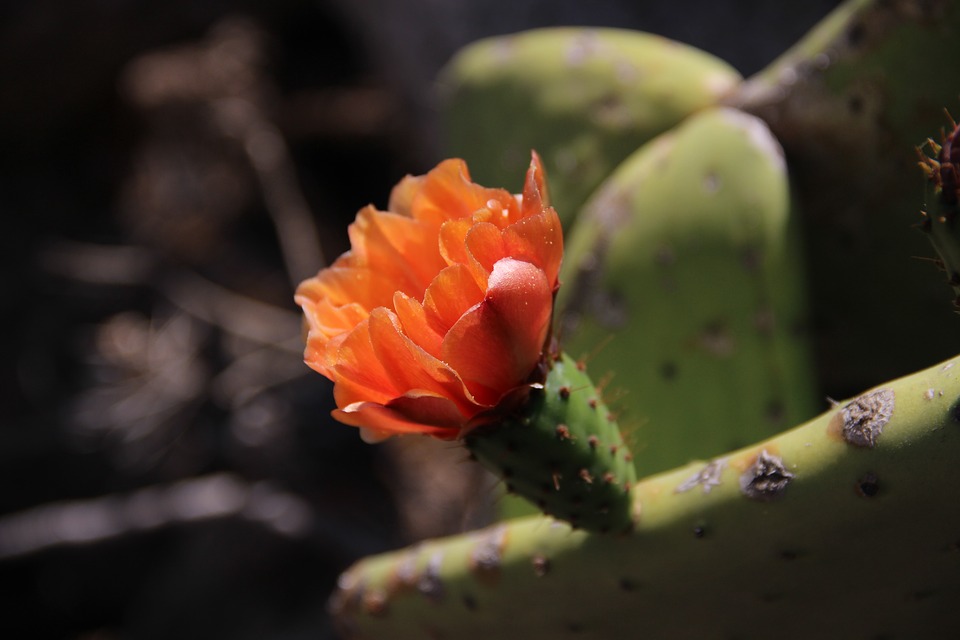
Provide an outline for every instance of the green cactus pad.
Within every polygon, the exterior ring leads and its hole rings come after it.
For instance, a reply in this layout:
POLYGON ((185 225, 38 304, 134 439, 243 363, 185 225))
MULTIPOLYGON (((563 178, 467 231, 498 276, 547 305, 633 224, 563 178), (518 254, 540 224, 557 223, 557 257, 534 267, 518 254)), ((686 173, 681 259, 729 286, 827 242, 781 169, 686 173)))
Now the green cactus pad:
POLYGON ((742 79, 730 65, 694 48, 655 35, 614 29, 553 28, 482 40, 463 49, 442 72, 439 82, 443 103, 441 112, 446 152, 465 158, 479 183, 508 185, 524 172, 531 149, 538 149, 551 180, 551 199, 565 225, 572 221, 583 201, 623 158, 651 137, 672 127, 696 110, 715 104, 742 79))
POLYGON ((516 520, 476 532, 362 560, 343 575, 331 605, 346 638, 381 639, 395 638, 605 640, 644 638, 834 639, 867 638, 953 638, 960 623, 960 483, 953 481, 960 452, 960 362, 958 358, 873 389, 786 433, 742 449, 640 481, 633 490, 637 510, 643 509, 633 534, 621 537, 593 535, 538 517, 516 520), (871 446, 862 446, 863 430, 869 430, 871 446))
POLYGON ((562 354, 552 364, 542 388, 534 391, 520 413, 507 420, 472 431, 465 439, 466 446, 479 461, 505 481, 508 491, 526 498, 547 514, 569 522, 576 527, 599 532, 626 532, 634 526, 630 490, 636 479, 630 453, 621 437, 617 424, 582 366, 562 354))
POLYGON ((612 374, 611 393, 622 390, 614 402, 641 476, 738 447, 773 434, 814 414, 819 406, 803 327, 805 296, 799 247, 790 212, 788 180, 781 149, 762 121, 733 109, 713 108, 697 114, 669 133, 661 135, 630 156, 592 197, 569 235, 558 305, 565 348, 575 356, 589 355, 591 369, 599 375, 612 374))
POLYGON ((816 354, 824 388, 851 391, 906 372, 960 351, 960 336, 954 314, 944 312, 943 286, 928 262, 929 246, 922 234, 912 232, 923 188, 913 150, 943 123, 943 108, 955 112, 960 104, 960 2, 855 0, 844 2, 816 28, 766 69, 745 81, 728 102, 765 120, 787 152, 808 248, 812 318, 817 327, 816 354), (937 336, 936 340, 917 340, 918 335, 937 336))

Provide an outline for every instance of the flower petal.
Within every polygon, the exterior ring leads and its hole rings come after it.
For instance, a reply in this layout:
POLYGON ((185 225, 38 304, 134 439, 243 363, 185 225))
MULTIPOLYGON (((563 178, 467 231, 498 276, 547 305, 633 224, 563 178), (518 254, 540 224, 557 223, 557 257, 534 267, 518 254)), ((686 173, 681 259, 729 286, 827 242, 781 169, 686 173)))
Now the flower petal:
POLYGON ((443 335, 434 330, 427 318, 426 311, 420 302, 398 291, 394 298, 394 309, 400 322, 404 334, 433 356, 439 357, 443 335))
POLYGON ((334 265, 322 271, 316 276, 301 283, 296 292, 295 299, 302 306, 305 301, 318 301, 324 299, 333 307, 350 304, 357 304, 368 310, 381 306, 387 306, 392 303, 393 295, 396 290, 395 283, 368 268, 351 266, 345 261, 339 260, 334 265))
POLYGON ((553 289, 542 270, 532 264, 506 257, 497 262, 490 277, 490 284, 484 301, 466 314, 454 325, 445 337, 442 349, 443 358, 458 374, 480 403, 496 403, 504 392, 524 382, 537 365, 550 327, 553 299, 553 289))
POLYGON ((411 200, 410 209, 413 217, 438 226, 447 220, 469 216, 478 209, 483 207, 486 200, 486 189, 472 182, 465 162, 459 159, 450 159, 442 162, 434 169, 424 176, 419 185, 420 189, 411 200))
POLYGON ((560 221, 554 209, 548 208, 540 214, 526 218, 507 228, 503 233, 504 255, 533 263, 545 271, 547 278, 552 286, 556 287, 563 254, 563 235, 560 221))
POLYGON ((371 206, 360 211, 355 221, 348 229, 353 253, 358 264, 373 271, 385 280, 393 283, 393 288, 415 296, 419 298, 433 277, 445 264, 440 252, 434 231, 425 229, 423 223, 401 215, 378 211, 371 206))
POLYGON ((487 202, 493 200, 505 206, 515 200, 506 190, 486 188, 472 182, 465 161, 458 159, 450 159, 442 162, 434 169, 415 182, 407 180, 401 183, 391 196, 391 211, 395 205, 416 219, 439 227, 444 222, 448 220, 471 217, 474 212, 487 207, 487 202))
POLYGON ((335 353, 344 338, 368 317, 368 312, 357 305, 346 305, 342 307, 331 307, 324 299, 318 303, 306 302, 303 306, 308 332, 304 354, 304 360, 306 364, 323 375, 331 378, 336 362, 335 353))
POLYGON ((432 329, 440 335, 445 335, 454 324, 459 321, 461 316, 484 299, 484 292, 477 284, 469 269, 463 265, 453 265, 441 271, 428 288, 425 294, 423 304, 426 314, 426 318, 432 329))
POLYGON ((497 226, 491 223, 482 223, 474 225, 465 236, 465 243, 472 259, 481 268, 484 275, 487 276, 493 271, 495 263, 506 256, 502 232, 497 226))
POLYGON ((304 317, 310 334, 323 339, 328 339, 351 330, 368 316, 369 312, 360 305, 355 303, 338 306, 333 305, 326 299, 321 299, 317 302, 307 299, 298 300, 304 312, 304 317))
POLYGON ((473 226, 473 221, 469 218, 462 218, 445 222, 439 229, 439 249, 447 265, 461 264, 466 265, 472 260, 466 247, 465 240, 467 234, 473 226))
POLYGON ((388 202, 388 210, 397 214, 413 218, 412 211, 413 201, 421 189, 425 176, 417 176, 407 175, 396 185, 392 188, 388 202))
POLYGON ((440 229, 440 249, 446 261, 452 265, 457 264, 466 266, 478 287, 486 290, 488 277, 494 263, 503 256, 502 251, 503 245, 499 228, 491 223, 467 219, 447 221, 440 229), (467 236, 477 228, 476 237, 468 244, 467 236), (483 259, 483 263, 474 255, 470 248, 471 245, 476 247, 477 254, 483 259))
POLYGON ((544 169, 540 158, 536 151, 531 151, 531 163, 526 175, 522 196, 522 213, 524 217, 541 213, 549 204, 549 197, 544 169))
POLYGON ((443 439, 455 439, 460 433, 460 429, 449 425, 459 425, 464 421, 464 417, 449 400, 438 396, 420 395, 399 397, 386 405, 369 402, 358 402, 333 411, 334 418, 348 425, 360 427, 366 431, 365 438, 369 441, 377 441, 393 435, 408 434, 424 434, 443 439))
POLYGON ((447 398, 465 412, 475 412, 477 407, 457 374, 449 365, 426 352, 401 332, 399 321, 394 313, 386 309, 376 309, 371 314, 369 321, 370 338, 379 363, 400 393, 395 395, 425 394, 447 398))
POLYGON ((379 359, 370 334, 370 319, 368 318, 351 332, 331 342, 327 348, 327 366, 335 371, 335 384, 334 393, 338 406, 344 406, 359 401, 370 401, 383 404, 405 392, 389 374, 379 359))

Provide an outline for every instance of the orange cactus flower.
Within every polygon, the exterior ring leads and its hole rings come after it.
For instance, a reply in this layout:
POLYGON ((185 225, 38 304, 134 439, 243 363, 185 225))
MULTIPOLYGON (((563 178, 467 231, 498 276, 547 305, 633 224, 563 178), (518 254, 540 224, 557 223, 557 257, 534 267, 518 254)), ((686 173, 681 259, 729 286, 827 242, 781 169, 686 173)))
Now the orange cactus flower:
POLYGON ((393 189, 386 213, 369 206, 361 210, 348 230, 352 248, 328 267, 299 286, 294 300, 303 308, 308 330, 305 363, 334 382, 335 419, 360 428, 365 439, 373 441, 397 434, 422 433, 449 440, 513 407, 511 401, 535 380, 549 336, 563 246, 559 217, 547 201, 545 178, 539 158, 534 152, 521 195, 472 183, 466 164, 460 159, 445 160, 424 176, 407 176, 393 189))

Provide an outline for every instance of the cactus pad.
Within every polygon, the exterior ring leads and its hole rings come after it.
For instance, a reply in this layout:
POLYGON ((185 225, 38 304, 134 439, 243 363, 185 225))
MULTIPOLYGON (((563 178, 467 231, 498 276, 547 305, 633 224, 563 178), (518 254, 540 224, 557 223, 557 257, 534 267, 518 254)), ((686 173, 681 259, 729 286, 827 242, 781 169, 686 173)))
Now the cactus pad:
POLYGON ((532 147, 539 150, 551 178, 551 199, 565 226, 571 222, 585 199, 622 159, 652 137, 672 127, 692 113, 716 103, 736 86, 742 77, 728 64, 697 49, 650 34, 613 29, 552 28, 481 40, 462 50, 445 69, 439 82, 443 97, 442 119, 447 152, 467 159, 473 174, 482 184, 506 184, 522 172, 532 147))
POLYGON ((641 513, 633 534, 621 537, 591 535, 539 517, 518 520, 455 538, 425 542, 410 549, 365 559, 344 574, 332 606, 347 638, 408 638, 608 640, 635 638, 847 639, 852 638, 953 638, 960 620, 956 607, 960 592, 960 486, 952 479, 960 451, 960 358, 898 380, 838 405, 818 418, 778 436, 704 462, 698 462, 638 482, 632 494, 641 513), (846 442, 842 433, 853 415, 859 423, 882 424, 870 449, 846 442))
POLYGON ((527 498, 545 513, 567 521, 577 527, 599 532, 622 532, 631 530, 634 523, 630 491, 635 480, 631 454, 621 438, 617 424, 581 365, 562 354, 553 362, 542 389, 533 391, 527 405, 514 417, 492 425, 478 428, 465 437, 465 444, 475 457, 505 481, 508 491, 527 498))
POLYGON ((781 149, 762 121, 733 109, 711 108, 691 117, 671 132, 659 136, 629 157, 592 197, 569 235, 558 302, 566 348, 574 355, 590 354, 591 368, 600 375, 612 373, 611 388, 626 391, 615 402, 642 475, 742 446, 815 414, 817 408, 807 342, 801 331, 805 312, 805 295, 798 241, 791 217, 788 181, 781 149))

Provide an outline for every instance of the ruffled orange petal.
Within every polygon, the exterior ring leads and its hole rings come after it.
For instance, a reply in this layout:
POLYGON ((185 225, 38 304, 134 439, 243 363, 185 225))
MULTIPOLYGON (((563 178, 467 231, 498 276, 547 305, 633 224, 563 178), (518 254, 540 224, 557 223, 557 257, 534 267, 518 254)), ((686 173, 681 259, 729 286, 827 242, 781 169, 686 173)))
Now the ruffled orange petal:
POLYGON ((473 225, 472 219, 467 218, 446 221, 440 228, 438 241, 440 252, 447 265, 461 264, 466 265, 471 259, 465 244, 465 238, 473 225))
POLYGON ((359 427, 369 432, 365 439, 376 440, 394 435, 409 434, 424 434, 443 439, 455 439, 460 433, 459 425, 464 423, 465 418, 448 399, 429 395, 416 395, 396 398, 386 405, 369 402, 358 402, 333 411, 335 419, 349 425, 359 427))
POLYGON ((394 299, 394 308, 402 328, 403 333, 433 356, 439 358, 443 335, 434 330, 429 322, 423 305, 417 300, 398 292, 394 299))
POLYGON ((502 229, 521 217, 520 207, 516 196, 510 194, 504 190, 499 189, 497 190, 488 190, 488 195, 492 196, 485 203, 485 210, 489 216, 487 220, 495 224, 502 229))
POLYGON ((480 266, 479 273, 475 272, 475 276, 482 274, 483 280, 481 286, 487 287, 487 279, 497 261, 505 257, 505 249, 501 230, 495 225, 491 223, 481 223, 473 226, 466 235, 465 244, 473 262, 480 266))
POLYGON ((419 190, 412 199, 410 205, 411 215, 415 218, 438 226, 447 220, 468 216, 478 209, 484 207, 486 189, 472 182, 465 162, 459 159, 450 159, 442 162, 425 176, 419 185, 419 190))
POLYGON ((334 395, 338 407, 343 407, 359 401, 368 401, 383 404, 407 391, 398 386, 379 360, 371 338, 368 318, 352 331, 330 341, 326 348, 326 366, 333 371, 334 395))
POLYGON ((511 257, 530 262, 543 269, 552 285, 556 286, 563 255, 563 235, 559 218, 553 208, 548 208, 540 214, 524 219, 506 229, 503 234, 504 254, 511 257))
POLYGON ((396 185, 392 188, 388 202, 388 210, 395 213, 408 217, 413 217, 412 212, 413 201, 417 196, 421 189, 425 176, 417 176, 407 175, 396 185))
POLYGON ((333 307, 356 304, 368 310, 381 306, 391 305, 395 288, 394 283, 382 275, 364 267, 340 266, 336 264, 320 272, 316 277, 306 280, 298 287, 295 298, 302 306, 304 300, 315 301, 326 299, 333 307))
POLYGON ((521 207, 522 215, 526 217, 540 213, 549 205, 549 197, 545 174, 540 157, 536 152, 531 151, 531 163, 526 175, 522 196, 522 203, 521 207))
POLYGON ((479 225, 474 221, 462 219, 448 222, 441 227, 440 234, 441 253, 450 264, 460 264, 468 269, 478 287, 485 290, 489 273, 497 259, 501 258, 502 242, 499 231, 493 223, 481 223, 482 229, 476 232, 476 237, 471 242, 476 243, 478 253, 484 261, 483 265, 468 247, 467 236, 479 225))
POLYGON ((378 309, 372 312, 369 321, 370 336, 378 361, 403 396, 408 396, 412 393, 443 397, 448 399, 465 412, 472 413, 478 409, 455 371, 444 362, 434 357, 413 342, 401 332, 399 322, 395 314, 385 309, 378 309))
POLYGON ((425 229, 423 223, 401 215, 378 211, 372 207, 367 207, 358 213, 356 220, 348 229, 352 250, 356 263, 377 273, 385 280, 393 283, 394 289, 419 297, 438 270, 445 266, 437 242, 435 231, 425 229))
POLYGON ((425 293, 423 306, 428 323, 436 333, 443 335, 470 309, 482 301, 485 293, 476 283, 468 268, 463 265, 453 265, 440 272, 425 293))
POLYGON ((395 195, 397 206, 406 207, 412 217, 438 227, 447 220, 469 217, 475 212, 486 207, 488 201, 493 200, 504 204, 512 200, 512 196, 504 190, 486 188, 472 182, 465 162, 459 159, 445 160, 418 181, 405 184, 395 195))
POLYGON ((445 337, 442 350, 443 358, 460 376, 480 402, 496 403, 504 392, 524 382, 539 362, 548 331, 552 310, 553 288, 539 268, 527 262, 506 258, 496 264, 490 277, 490 284, 484 301, 466 314, 454 325, 445 337))
POLYGON ((332 377, 336 361, 335 353, 344 338, 368 317, 368 312, 357 305, 348 305, 341 307, 332 307, 324 299, 318 303, 306 302, 302 304, 308 331, 304 356, 305 364, 327 377, 332 377))
POLYGON ((321 299, 317 302, 307 299, 300 299, 298 301, 303 310, 309 333, 319 339, 328 339, 351 330, 368 316, 370 312, 358 304, 348 304, 340 306, 332 305, 327 299, 321 299))

